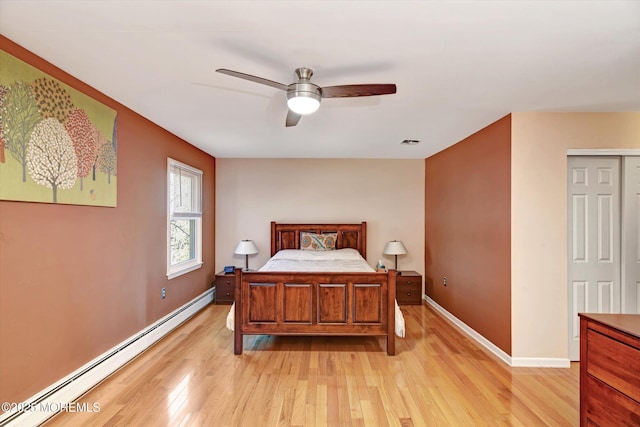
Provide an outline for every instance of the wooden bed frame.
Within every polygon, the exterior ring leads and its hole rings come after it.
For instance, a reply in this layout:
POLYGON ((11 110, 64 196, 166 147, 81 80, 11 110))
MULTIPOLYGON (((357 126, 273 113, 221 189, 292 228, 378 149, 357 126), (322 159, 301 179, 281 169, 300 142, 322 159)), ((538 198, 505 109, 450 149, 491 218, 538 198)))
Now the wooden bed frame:
MULTIPOLYGON (((389 355, 395 355, 395 270, 386 273, 276 272, 243 271, 235 269, 235 294, 234 354, 241 354, 243 349, 243 335, 355 336, 385 336, 389 355)), ((366 221, 359 224, 279 224, 271 222, 271 255, 282 249, 300 249, 300 232, 328 233, 337 232, 336 249, 347 248, 357 249, 366 259, 366 221)))

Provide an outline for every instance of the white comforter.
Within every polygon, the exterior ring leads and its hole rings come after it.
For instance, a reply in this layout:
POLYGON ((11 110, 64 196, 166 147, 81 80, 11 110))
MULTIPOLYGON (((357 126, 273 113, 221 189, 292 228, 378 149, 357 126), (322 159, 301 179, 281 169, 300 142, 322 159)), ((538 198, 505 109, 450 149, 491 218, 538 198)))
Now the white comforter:
MULTIPOLYGON (((267 261, 267 263, 258 271, 286 271, 299 272, 303 271, 310 272, 376 272, 373 268, 367 264, 366 260, 354 249, 338 249, 340 250, 326 251, 286 250, 280 251, 267 261)), ((397 336, 401 337, 405 337, 405 325, 403 315, 396 301, 395 304, 395 331, 397 336)), ((230 311, 227 317, 227 328, 233 331, 234 325, 235 302, 231 307, 230 311)))
POLYGON ((355 249, 338 249, 340 250, 324 251, 290 250, 284 250, 280 251, 267 261, 267 263, 259 271, 284 271, 307 272, 376 272, 355 249))

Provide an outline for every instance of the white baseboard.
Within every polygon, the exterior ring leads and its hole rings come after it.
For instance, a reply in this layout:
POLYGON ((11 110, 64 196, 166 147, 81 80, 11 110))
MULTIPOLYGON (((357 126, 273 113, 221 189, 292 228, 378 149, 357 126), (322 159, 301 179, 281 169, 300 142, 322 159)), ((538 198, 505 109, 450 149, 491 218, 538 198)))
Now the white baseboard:
POLYGON ((152 345, 213 301, 213 294, 213 287, 161 319, 120 343, 67 376, 11 409, 0 416, 0 427, 13 427, 38 426, 61 410, 79 410, 98 412, 90 405, 86 407, 74 407, 72 402, 152 345))
POLYGON ((512 362, 511 366, 516 367, 534 367, 557 368, 570 368, 570 360, 567 358, 538 358, 516 357, 512 357, 512 362))
POLYGON ((442 315, 453 323, 471 338, 480 344, 508 365, 514 367, 535 367, 558 368, 570 368, 570 363, 569 359, 557 358, 541 358, 513 357, 509 355, 490 341, 449 312, 429 297, 425 295, 426 302, 442 315))

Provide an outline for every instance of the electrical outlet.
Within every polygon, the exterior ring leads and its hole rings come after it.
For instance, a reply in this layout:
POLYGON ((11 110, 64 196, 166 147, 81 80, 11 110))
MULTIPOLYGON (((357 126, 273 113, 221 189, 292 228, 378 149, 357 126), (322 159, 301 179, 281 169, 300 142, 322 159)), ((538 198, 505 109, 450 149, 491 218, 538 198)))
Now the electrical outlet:
POLYGON ((445 277, 443 277, 443 286, 447 287, 445 286, 447 286, 447 278, 445 277))
POLYGON ((166 288, 162 288, 161 293, 161 298, 164 299, 166 298, 166 288))

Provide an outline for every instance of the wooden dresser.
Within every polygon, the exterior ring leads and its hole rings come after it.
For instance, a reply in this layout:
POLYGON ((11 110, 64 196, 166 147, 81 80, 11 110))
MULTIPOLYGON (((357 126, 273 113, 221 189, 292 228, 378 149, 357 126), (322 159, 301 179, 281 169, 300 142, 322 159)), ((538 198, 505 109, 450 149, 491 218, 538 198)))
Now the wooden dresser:
POLYGON ((608 314, 580 314, 580 422, 580 426, 640 426, 640 315, 608 314))

